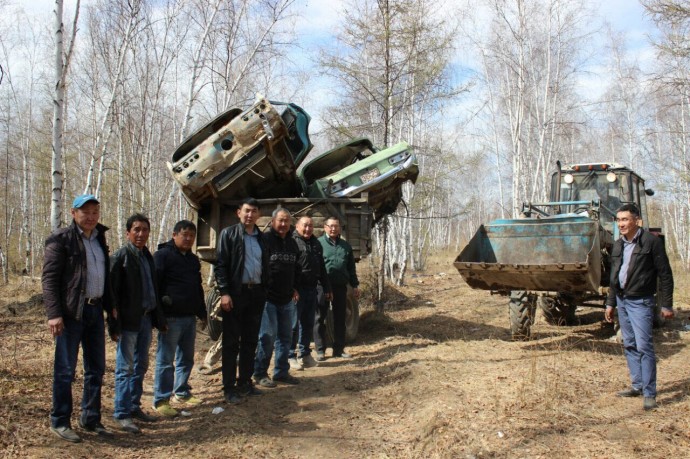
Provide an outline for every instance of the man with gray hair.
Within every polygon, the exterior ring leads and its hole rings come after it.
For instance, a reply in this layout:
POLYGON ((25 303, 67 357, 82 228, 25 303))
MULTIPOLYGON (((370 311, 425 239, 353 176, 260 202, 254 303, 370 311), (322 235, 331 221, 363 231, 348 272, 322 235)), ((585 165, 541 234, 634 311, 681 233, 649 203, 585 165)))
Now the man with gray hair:
POLYGON ((266 300, 259 333, 259 341, 254 368, 254 381, 264 387, 275 387, 277 381, 289 384, 298 384, 299 380, 289 374, 288 357, 292 339, 292 330, 296 320, 295 304, 299 298, 297 288, 300 271, 299 262, 299 249, 294 239, 289 235, 291 216, 287 210, 280 208, 273 211, 271 227, 264 237, 268 256, 268 271, 266 291, 266 300), (275 357, 273 379, 268 377, 268 369, 275 346, 275 357))

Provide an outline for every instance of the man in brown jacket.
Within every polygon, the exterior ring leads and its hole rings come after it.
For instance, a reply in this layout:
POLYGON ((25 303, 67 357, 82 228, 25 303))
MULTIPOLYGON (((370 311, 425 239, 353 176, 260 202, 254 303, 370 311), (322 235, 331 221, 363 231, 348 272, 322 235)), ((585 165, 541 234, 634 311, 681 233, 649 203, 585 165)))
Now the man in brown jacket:
POLYGON ((55 338, 55 351, 52 407, 50 415, 51 431, 64 440, 76 443, 82 440, 71 427, 70 422, 73 406, 71 386, 74 379, 80 343, 83 351, 84 371, 84 385, 79 426, 86 431, 103 436, 113 435, 101 424, 101 389, 105 366, 105 341, 104 310, 113 318, 117 315, 110 303, 109 267, 108 248, 105 238, 106 227, 98 223, 100 215, 100 205, 95 196, 88 194, 78 196, 74 199, 71 211, 73 222, 69 227, 59 229, 49 236, 45 243, 45 254, 42 278, 43 297, 50 331, 55 338))

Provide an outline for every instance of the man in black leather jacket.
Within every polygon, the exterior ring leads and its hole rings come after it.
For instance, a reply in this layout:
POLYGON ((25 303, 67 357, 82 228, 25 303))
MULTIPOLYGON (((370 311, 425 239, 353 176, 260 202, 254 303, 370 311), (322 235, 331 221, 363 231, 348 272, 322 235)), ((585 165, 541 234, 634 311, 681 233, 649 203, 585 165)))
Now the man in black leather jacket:
POLYGON ((254 198, 247 198, 236 212, 240 222, 224 229, 218 239, 216 264, 214 270, 217 287, 221 296, 222 322, 222 376, 225 401, 235 404, 241 402, 239 395, 257 395, 261 392, 253 386, 252 377, 260 325, 266 299, 266 277, 268 273, 268 257, 263 236, 255 224, 260 217, 259 204, 254 198), (237 364, 239 352, 239 375, 237 364))
POLYGON ((156 420, 141 409, 141 400, 143 393, 143 382, 149 366, 149 350, 152 339, 152 327, 166 332, 167 326, 160 305, 153 257, 146 246, 150 232, 150 223, 147 217, 141 214, 134 214, 126 221, 126 230, 127 242, 112 255, 110 271, 115 308, 118 312, 117 325, 110 330, 112 335, 118 340, 115 370, 114 410, 113 415, 122 430, 131 433, 140 433, 139 427, 134 423, 133 418, 149 423, 156 420))
POLYGON ((647 410, 656 409, 656 360, 652 337, 655 301, 659 302, 663 318, 672 318, 674 314, 672 308, 673 278, 671 269, 662 240, 640 227, 640 212, 634 204, 625 204, 618 210, 616 220, 622 237, 614 243, 612 250, 611 276, 605 317, 608 322, 613 322, 613 310, 617 307, 625 352, 632 385, 630 389, 617 393, 622 397, 631 397, 644 396, 643 408, 647 410))

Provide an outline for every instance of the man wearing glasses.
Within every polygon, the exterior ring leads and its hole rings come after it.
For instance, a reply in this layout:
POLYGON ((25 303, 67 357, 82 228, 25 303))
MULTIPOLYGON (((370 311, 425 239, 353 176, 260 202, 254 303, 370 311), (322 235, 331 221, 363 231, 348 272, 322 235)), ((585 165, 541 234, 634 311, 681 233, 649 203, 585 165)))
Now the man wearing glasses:
MULTIPOLYGON (((331 216, 326 221, 324 227, 324 234, 318 239, 322 247, 326 271, 331 285, 334 335, 333 348, 333 358, 348 358, 352 356, 344 351, 345 343, 345 328, 347 289, 348 284, 354 289, 355 297, 359 298, 359 282, 357 277, 352 246, 340 237, 341 231, 340 221, 337 217, 331 216)), ((317 351, 316 360, 321 361, 325 360, 325 319, 327 311, 327 306, 319 306, 319 316, 316 328, 315 339, 315 346, 317 351)))

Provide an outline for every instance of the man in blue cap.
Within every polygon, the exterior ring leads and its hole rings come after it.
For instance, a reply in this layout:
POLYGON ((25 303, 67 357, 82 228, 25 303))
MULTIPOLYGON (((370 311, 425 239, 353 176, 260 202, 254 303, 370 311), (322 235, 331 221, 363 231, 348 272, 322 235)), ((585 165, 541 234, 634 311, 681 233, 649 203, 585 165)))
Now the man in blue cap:
POLYGON ((46 240, 42 280, 43 298, 50 330, 55 340, 55 352, 52 408, 50 413, 51 431, 64 440, 76 443, 81 441, 80 437, 71 427, 70 420, 73 408, 71 387, 74 379, 80 343, 83 350, 84 384, 79 425, 83 430, 103 436, 113 435, 101 424, 101 389, 105 366, 105 329, 103 311, 108 313, 109 319, 117 316, 110 303, 109 260, 105 234, 108 228, 98 223, 100 216, 100 203, 94 195, 86 194, 75 197, 71 211, 73 221, 70 226, 56 230, 46 240))

